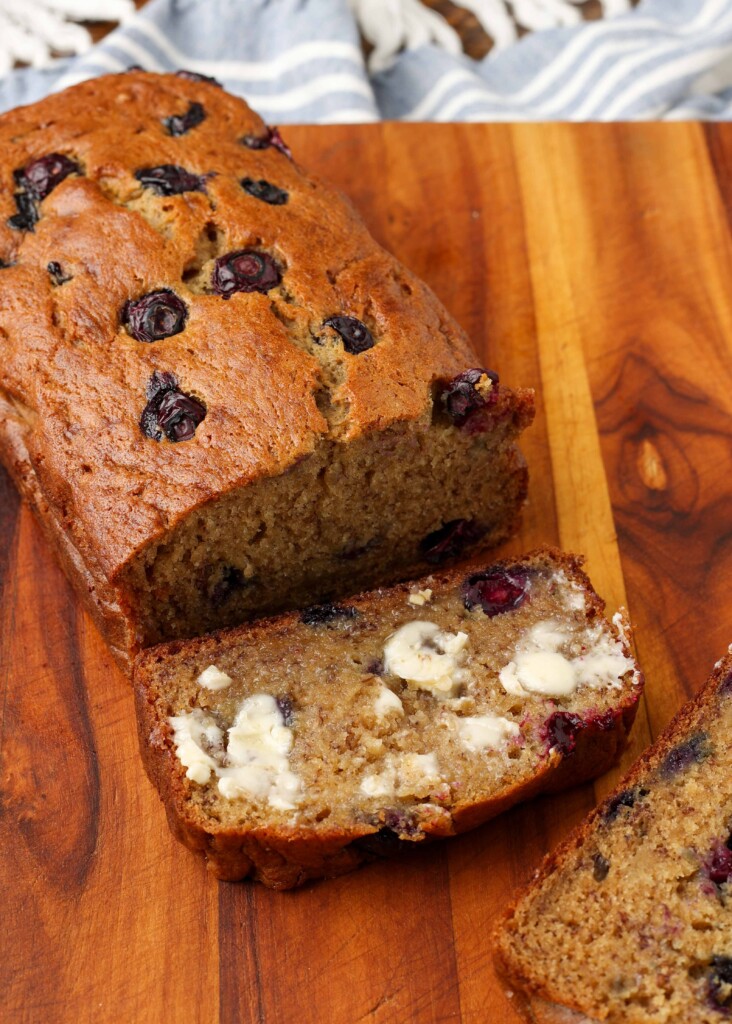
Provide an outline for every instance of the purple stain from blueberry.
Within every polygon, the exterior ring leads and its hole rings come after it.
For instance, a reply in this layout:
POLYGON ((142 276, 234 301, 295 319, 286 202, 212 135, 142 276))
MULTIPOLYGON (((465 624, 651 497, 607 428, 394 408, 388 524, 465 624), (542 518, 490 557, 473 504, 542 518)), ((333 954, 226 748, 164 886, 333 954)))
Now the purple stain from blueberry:
POLYGON ((211 281, 213 291, 227 299, 236 292, 256 292, 265 293, 280 284, 282 277, 281 270, 270 253, 252 249, 243 249, 226 254, 216 259, 211 281))
POLYGON ((615 820, 622 808, 630 808, 634 807, 637 801, 648 795, 649 790, 641 787, 633 787, 622 791, 609 799, 603 814, 604 819, 609 822, 615 820))
POLYGON ((61 265, 58 261, 52 261, 47 264, 47 271, 52 281, 55 286, 60 286, 72 280, 72 275, 65 274, 61 265))
POLYGON ((341 337, 345 351, 353 355, 361 354, 374 346, 375 342, 371 333, 364 323, 355 317, 340 315, 328 318, 323 322, 323 326, 332 328, 341 337))
POLYGON ((718 691, 720 695, 725 696, 732 695, 732 671, 730 671, 720 683, 718 691))
POLYGON ((199 192, 205 192, 206 175, 198 175, 178 165, 170 164, 142 168, 135 172, 135 177, 143 187, 152 191, 157 195, 169 197, 190 191, 199 192))
POLYGON ((578 732, 585 727, 585 723, 581 717, 569 712, 554 712, 545 723, 544 729, 547 741, 550 749, 555 749, 565 757, 575 751, 578 732))
POLYGON ((289 695, 285 695, 276 698, 276 703, 283 719, 283 724, 287 727, 292 727, 294 723, 294 705, 292 699, 289 695))
POLYGON ((601 853, 597 852, 592 856, 593 866, 593 877, 595 881, 600 882, 604 881, 608 874, 610 869, 610 861, 604 857, 601 853))
POLYGON ((300 619, 305 625, 314 626, 329 625, 333 623, 342 623, 352 620, 357 617, 358 613, 354 607, 327 603, 306 608, 301 612, 300 619))
POLYGON ((440 400, 445 411, 454 424, 470 433, 479 432, 485 428, 483 412, 498 400, 499 377, 495 372, 482 368, 471 368, 457 375, 444 386, 440 396, 440 400))
POLYGON ((210 601, 214 608, 220 608, 227 602, 232 595, 244 589, 248 584, 243 572, 237 567, 228 565, 223 567, 219 578, 211 590, 210 601))
POLYGON ((183 300, 170 289, 159 289, 134 300, 128 300, 123 307, 121 319, 128 332, 135 340, 150 343, 164 339, 180 333, 184 330, 188 315, 187 307, 183 300))
POLYGON ((709 737, 706 733, 702 732, 692 737, 687 741, 673 748, 666 756, 660 766, 659 773, 661 777, 667 779, 672 777, 707 758, 711 752, 711 747, 709 737))
POLYGON ((515 566, 497 567, 476 573, 466 578, 461 587, 461 593, 465 608, 471 611, 480 607, 487 616, 492 617, 517 609, 528 599, 530 587, 530 570, 520 565, 515 566))
POLYGON ((712 847, 705 864, 706 872, 711 881, 718 885, 726 884, 732 880, 732 834, 725 839, 718 839, 712 847))
POLYGON ((289 148, 284 141, 277 126, 265 126, 265 130, 264 134, 260 135, 247 134, 241 139, 241 143, 251 149, 260 150, 272 147, 276 149, 289 159, 292 160, 292 154, 289 148))
POLYGON ((207 115, 203 106, 200 102, 190 102, 187 110, 184 114, 172 115, 162 119, 162 123, 169 135, 176 137, 186 134, 195 127, 201 124, 205 119, 207 115))
POLYGON ((223 88, 222 84, 214 77, 186 69, 180 69, 175 72, 176 76, 182 79, 194 82, 207 83, 215 86, 219 88, 223 88))
POLYGON ((726 955, 715 955, 711 958, 708 975, 708 993, 710 1002, 713 1008, 727 1011, 732 1007, 732 956, 726 955))
POLYGON ((398 835, 412 837, 422 836, 423 834, 413 815, 406 811, 399 809, 389 809, 384 812, 383 818, 385 826, 398 835))
POLYGON ((458 557, 468 548, 479 541, 487 531, 487 527, 475 520, 461 519, 456 519, 450 521, 426 536, 421 541, 419 547, 421 557, 430 564, 438 564, 458 557))
POLYGON ((176 376, 168 372, 154 371, 146 390, 147 403, 141 415, 140 426, 143 433, 148 438, 159 441, 165 436, 168 440, 175 443, 190 440, 194 436, 196 428, 206 416, 206 407, 202 402, 180 390, 176 376))
POLYGON ((240 182, 242 188, 251 196, 270 205, 283 205, 287 203, 289 198, 288 192, 270 183, 264 179, 256 180, 245 176, 240 182))

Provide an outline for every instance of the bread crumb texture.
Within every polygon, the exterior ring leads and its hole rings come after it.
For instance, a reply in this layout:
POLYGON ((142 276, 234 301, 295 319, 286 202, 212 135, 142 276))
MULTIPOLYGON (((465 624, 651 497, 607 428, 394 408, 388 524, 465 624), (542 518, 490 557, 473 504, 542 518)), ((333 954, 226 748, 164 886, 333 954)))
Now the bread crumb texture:
POLYGON ((205 836, 211 869, 229 878, 254 873, 273 885, 271 872, 260 870, 250 844, 290 841, 274 879, 283 886, 352 867, 370 853, 464 830, 519 799, 527 790, 551 786, 561 764, 575 765, 574 777, 600 770, 618 756, 641 692, 641 678, 624 639, 602 615, 602 604, 574 560, 556 553, 542 553, 514 562, 441 575, 355 598, 343 604, 320 606, 210 638, 161 646, 141 656, 135 674, 143 753, 150 772, 181 828, 205 836), (514 672, 510 687, 503 680, 506 667, 520 665, 525 654, 534 654, 531 672, 514 672), (567 667, 561 692, 556 688, 557 659, 567 667), (430 589, 430 603, 415 607, 412 595, 430 589), (229 846, 235 844, 256 862, 234 858, 229 846), (211 689, 211 679, 229 679, 231 684, 211 689))

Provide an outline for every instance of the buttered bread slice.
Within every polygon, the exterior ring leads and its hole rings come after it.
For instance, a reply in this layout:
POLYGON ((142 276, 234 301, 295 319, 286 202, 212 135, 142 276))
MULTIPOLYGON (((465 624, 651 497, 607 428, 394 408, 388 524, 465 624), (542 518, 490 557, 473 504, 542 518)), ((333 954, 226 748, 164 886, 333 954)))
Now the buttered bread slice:
POLYGON ((140 656, 134 670, 141 745, 148 773, 162 795, 174 833, 192 848, 204 852, 213 873, 226 880, 252 876, 277 889, 350 870, 364 860, 472 828, 523 798, 598 775, 618 758, 635 713, 643 682, 629 648, 627 625, 620 612, 610 624, 602 615, 603 604, 574 556, 542 550, 519 559, 427 576, 416 582, 364 594, 338 605, 322 605, 204 638, 161 645, 140 656))

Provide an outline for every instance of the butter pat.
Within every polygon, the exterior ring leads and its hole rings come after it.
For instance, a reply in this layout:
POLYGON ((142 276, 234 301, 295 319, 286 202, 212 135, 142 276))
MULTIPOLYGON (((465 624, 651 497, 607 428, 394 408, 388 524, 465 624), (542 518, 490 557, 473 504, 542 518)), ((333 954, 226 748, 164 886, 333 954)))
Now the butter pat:
POLYGON ((428 690, 439 696, 452 697, 468 679, 468 673, 462 668, 468 639, 467 634, 460 632, 454 634, 441 630, 439 626, 429 621, 417 620, 404 625, 387 640, 384 649, 384 666, 386 672, 393 674, 422 689, 428 690))
POLYGON ((519 695, 523 692, 533 692, 556 696, 564 696, 572 694, 577 688, 579 681, 572 662, 559 653, 543 651, 530 651, 516 654, 515 660, 501 670, 499 677, 502 684, 509 693, 519 695))
POLYGON ((378 693, 374 703, 374 710, 378 718, 383 718, 392 712, 397 714, 403 717, 404 711, 402 702, 398 695, 394 693, 384 684, 380 683, 378 693))
POLYGON ((209 781, 211 774, 217 767, 217 761, 205 748, 216 752, 222 746, 223 732, 211 717, 206 715, 199 708, 190 712, 168 718, 173 731, 173 736, 177 757, 187 769, 186 777, 200 784, 204 784, 209 781))
POLYGON ((463 746, 470 752, 477 752, 489 749, 499 749, 507 739, 518 736, 520 732, 519 726, 514 722, 506 718, 489 714, 458 718, 458 732, 463 746))
POLYGON ((373 797, 391 797, 396 796, 402 798, 413 797, 422 798, 427 796, 443 782, 435 752, 430 752, 425 754, 407 753, 386 756, 383 771, 364 776, 360 785, 361 794, 373 797))
POLYGON ((289 754, 293 741, 292 730, 284 725, 284 719, 274 697, 266 694, 257 694, 246 699, 241 706, 234 723, 228 732, 227 760, 230 767, 220 768, 218 789, 224 797, 250 796, 259 800, 265 800, 275 808, 286 810, 294 809, 301 795, 300 779, 289 770, 289 754))
POLYGON ((211 665, 198 676, 197 681, 198 685, 213 691, 217 691, 227 688, 232 682, 232 678, 213 665, 211 665))
POLYGON ((518 697, 527 693, 539 693, 551 696, 570 696, 579 686, 620 688, 623 674, 635 668, 633 662, 626 657, 621 644, 606 633, 600 625, 577 634, 569 634, 556 623, 549 620, 537 623, 517 647, 513 660, 500 670, 499 679, 505 691, 518 697), (571 656, 560 652, 559 647, 581 644, 582 654, 571 656))
POLYGON ((169 719, 178 758, 187 769, 186 777, 201 785, 208 783, 213 773, 217 776, 219 793, 228 799, 243 797, 262 802, 282 810, 294 810, 301 797, 301 781, 289 768, 289 756, 293 741, 292 730, 284 725, 284 718, 274 698, 267 694, 256 694, 244 700, 232 725, 227 732, 226 751, 223 743, 224 735, 213 719, 197 709, 169 719))

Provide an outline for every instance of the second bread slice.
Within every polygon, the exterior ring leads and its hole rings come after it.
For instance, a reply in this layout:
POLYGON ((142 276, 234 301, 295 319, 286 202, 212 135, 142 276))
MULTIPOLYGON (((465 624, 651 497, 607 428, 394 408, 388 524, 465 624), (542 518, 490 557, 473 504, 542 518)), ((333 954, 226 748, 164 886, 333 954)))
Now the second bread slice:
POLYGON ((643 680, 628 648, 627 626, 620 614, 610 623, 602 616, 603 604, 574 556, 542 550, 518 560, 436 574, 413 583, 364 594, 341 605, 320 606, 209 637, 159 646, 138 658, 135 677, 141 747, 148 773, 163 797, 174 833, 191 848, 205 852, 213 874, 229 880, 252 876, 275 888, 289 888, 312 878, 339 874, 374 856, 472 828, 520 800, 601 774, 618 758, 635 715, 643 680))

